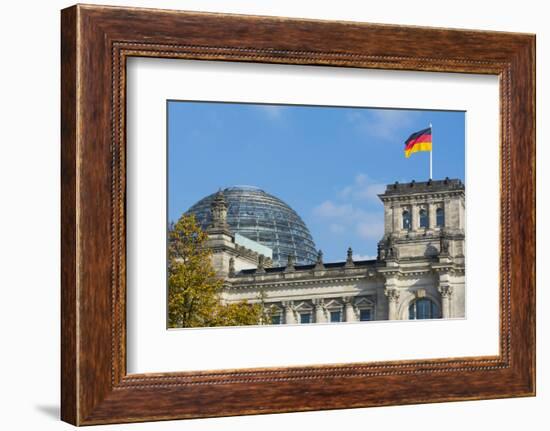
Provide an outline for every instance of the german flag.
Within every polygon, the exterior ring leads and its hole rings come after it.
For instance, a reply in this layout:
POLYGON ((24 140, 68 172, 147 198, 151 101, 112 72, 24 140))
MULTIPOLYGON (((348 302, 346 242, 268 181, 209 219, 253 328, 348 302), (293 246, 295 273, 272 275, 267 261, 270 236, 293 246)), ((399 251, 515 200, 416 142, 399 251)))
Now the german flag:
POLYGON ((411 154, 416 152, 423 151, 432 151, 432 131, 431 127, 413 133, 405 142, 405 146, 404 150, 406 158, 409 158, 411 154))

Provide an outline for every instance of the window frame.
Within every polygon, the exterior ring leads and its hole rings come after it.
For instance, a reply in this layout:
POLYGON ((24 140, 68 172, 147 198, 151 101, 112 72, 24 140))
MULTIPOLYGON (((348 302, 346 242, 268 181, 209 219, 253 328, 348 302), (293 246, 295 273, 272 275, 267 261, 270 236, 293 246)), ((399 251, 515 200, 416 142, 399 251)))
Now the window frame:
POLYGON ((440 319, 442 318, 441 307, 435 300, 429 297, 424 297, 420 298, 415 298, 409 303, 408 310, 408 320, 425 320, 440 319), (417 306, 419 302, 430 302, 430 317, 424 317, 418 318, 418 308, 417 306), (411 311, 413 311, 414 317, 411 317, 411 311))
POLYGON ((374 308, 372 307, 362 307, 358 309, 359 313, 358 314, 358 318, 360 322, 373 321, 374 319, 374 308), (362 320, 361 317, 361 313, 365 311, 369 311, 370 313, 370 318, 368 319, 362 320))
POLYGON ((304 312, 299 312, 299 324, 309 324, 313 323, 312 314, 312 312, 310 311, 302 311, 304 312), (306 322, 302 321, 304 316, 308 316, 308 321, 306 322))
POLYGON ((343 313, 341 308, 339 309, 336 308, 328 310, 329 314, 329 323, 341 323, 343 320, 343 313), (332 319, 334 313, 338 313, 338 320, 337 321, 332 319))
POLYGON ((412 222, 412 212, 409 208, 405 208, 402 210, 401 219, 401 224, 402 230, 410 231, 413 229, 412 222), (406 225, 406 220, 408 223, 408 228, 406 225))
POLYGON ((439 228, 443 228, 445 225, 445 211, 444 207, 440 206, 436 208, 436 222, 435 226, 439 228), (440 216, 441 218, 441 224, 440 221, 440 216), (441 217, 440 215, 441 213, 441 217))
POLYGON ((425 208, 421 207, 419 210, 419 215, 418 219, 419 223, 419 228, 423 228, 425 229, 429 228, 430 219, 428 210, 425 208), (424 214, 424 215, 421 214, 425 213, 424 214))

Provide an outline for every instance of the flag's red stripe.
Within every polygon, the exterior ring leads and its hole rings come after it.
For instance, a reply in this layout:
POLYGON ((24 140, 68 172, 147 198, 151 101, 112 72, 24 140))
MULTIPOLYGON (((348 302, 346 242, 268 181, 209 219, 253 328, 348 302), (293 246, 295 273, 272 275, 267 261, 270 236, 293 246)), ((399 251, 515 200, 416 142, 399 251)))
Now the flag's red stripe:
POLYGON ((405 150, 412 148, 415 144, 419 143, 432 142, 432 138, 431 134, 424 134, 412 140, 407 142, 405 146, 405 150))

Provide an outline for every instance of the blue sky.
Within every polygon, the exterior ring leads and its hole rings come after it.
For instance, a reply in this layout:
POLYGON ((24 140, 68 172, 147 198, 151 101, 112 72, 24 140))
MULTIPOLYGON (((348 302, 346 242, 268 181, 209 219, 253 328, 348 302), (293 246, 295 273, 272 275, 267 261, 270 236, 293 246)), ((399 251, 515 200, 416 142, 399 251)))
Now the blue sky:
POLYGON ((427 181, 429 174, 429 152, 414 153, 408 160, 403 154, 404 141, 412 133, 433 124, 433 179, 456 178, 465 179, 465 113, 461 111, 439 111, 282 105, 273 105, 168 101, 168 143, 169 149, 168 208, 170 220, 175 220, 199 199, 222 188, 234 185, 255 185, 280 198, 297 211, 309 228, 318 248, 323 249, 325 261, 345 260, 347 247, 351 245, 357 258, 368 258, 376 255, 376 244, 383 234, 383 206, 377 196, 391 182, 427 181))

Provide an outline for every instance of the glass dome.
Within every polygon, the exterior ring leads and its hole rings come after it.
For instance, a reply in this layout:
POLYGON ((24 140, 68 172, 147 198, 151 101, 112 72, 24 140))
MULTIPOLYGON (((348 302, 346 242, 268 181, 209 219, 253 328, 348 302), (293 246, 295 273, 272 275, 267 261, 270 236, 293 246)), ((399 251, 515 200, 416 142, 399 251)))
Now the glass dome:
MULTIPOLYGON (((273 266, 286 266, 289 254, 293 256, 296 264, 305 264, 314 263, 316 259, 316 248, 310 232, 298 214, 284 202, 276 197, 256 187, 250 186, 235 186, 227 188, 222 191, 228 207, 227 222, 232 232, 237 233, 272 249, 273 253, 273 266)), ((213 193, 193 205, 187 212, 194 214, 202 228, 206 230, 212 219, 210 208, 216 193, 213 193)))

